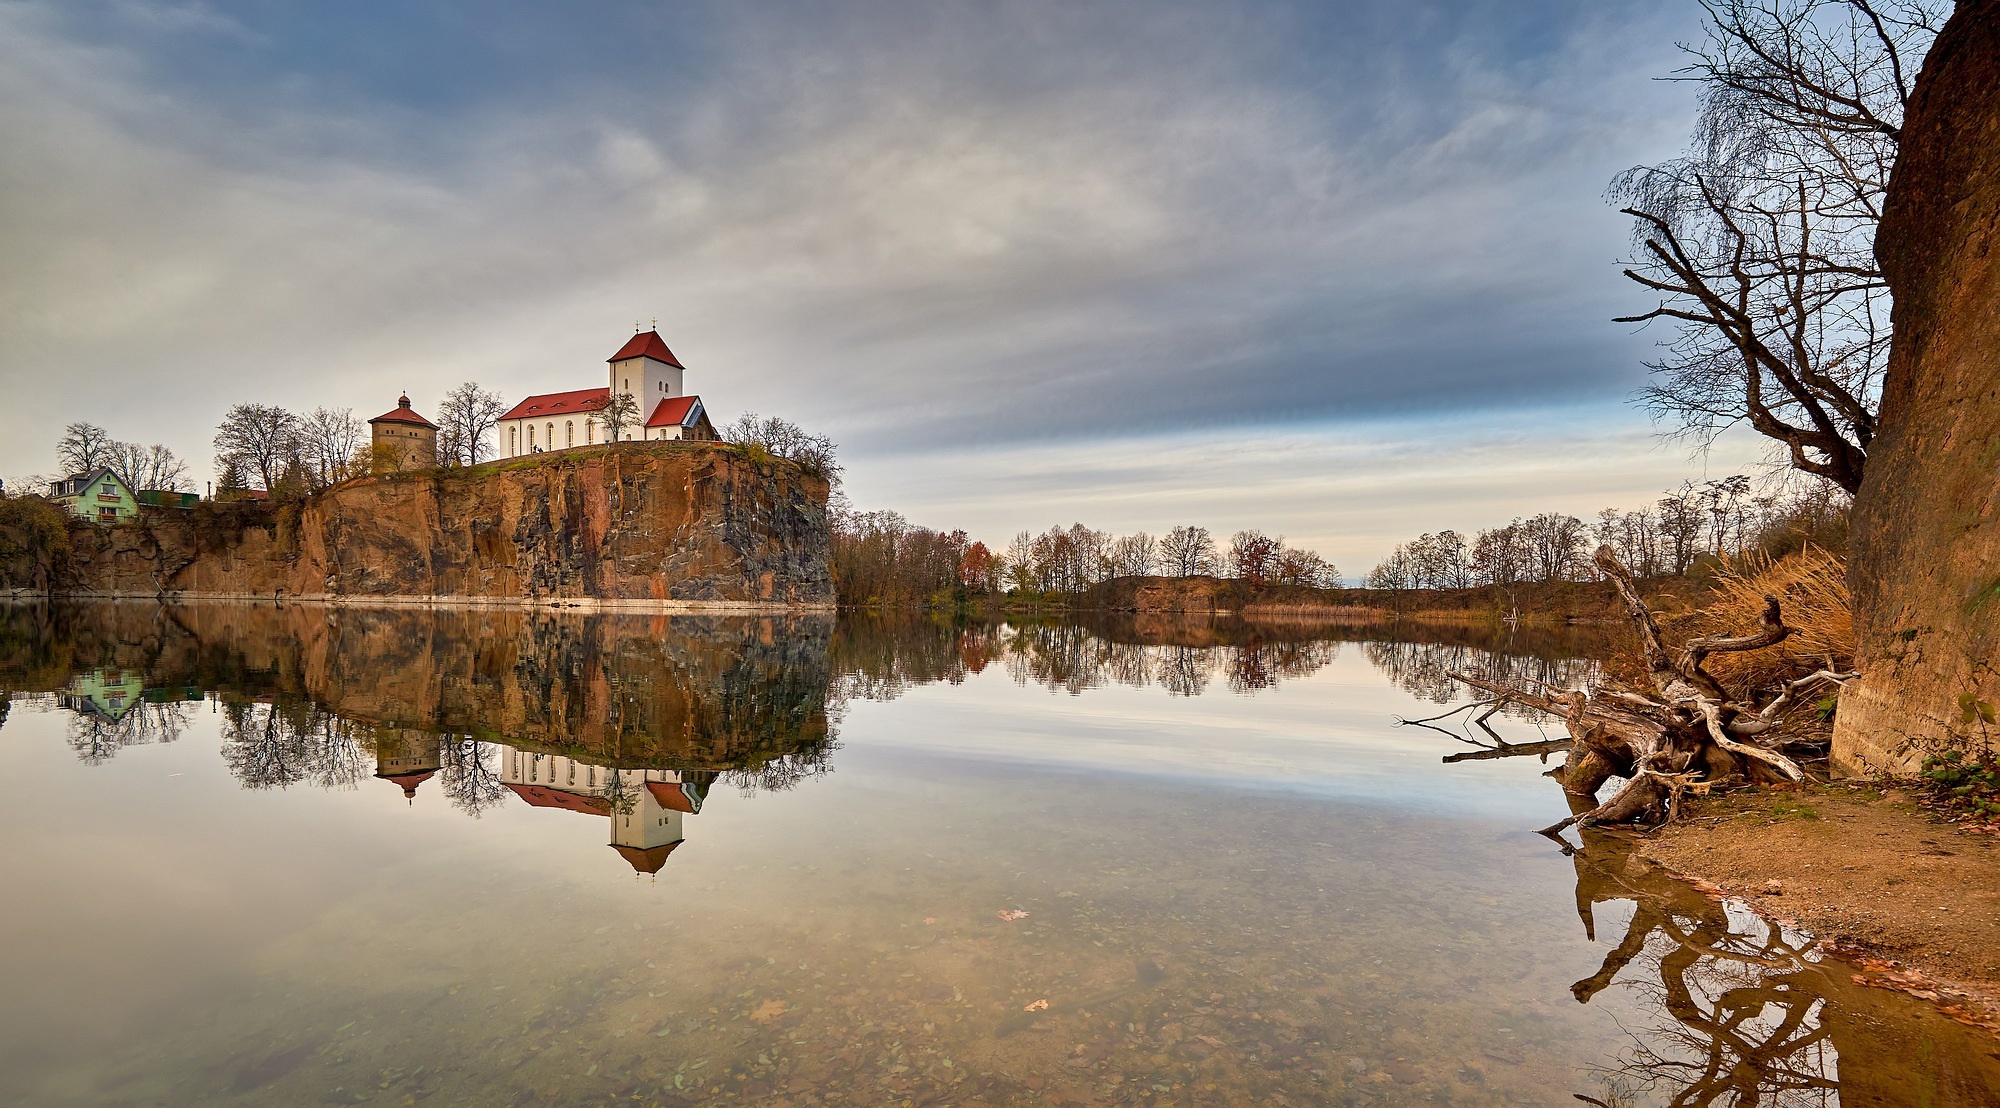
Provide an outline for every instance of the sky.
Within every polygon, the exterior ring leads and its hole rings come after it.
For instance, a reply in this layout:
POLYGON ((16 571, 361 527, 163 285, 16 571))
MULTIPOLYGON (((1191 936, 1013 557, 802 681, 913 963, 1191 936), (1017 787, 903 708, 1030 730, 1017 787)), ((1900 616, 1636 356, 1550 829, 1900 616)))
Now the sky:
POLYGON ((12 486, 51 470, 60 427, 79 418, 187 457, 197 486, 211 476, 213 427, 229 404, 250 401, 378 415, 405 389, 423 412, 460 381, 475 380, 507 397, 594 385, 637 321, 655 320, 718 425, 748 411, 783 416, 838 441, 853 503, 1004 544, 1017 530, 1080 521, 1111 531, 1259 527, 1324 552, 1354 578, 1402 538, 1448 526, 1470 531, 1538 511, 1640 506, 1683 478, 1743 471, 1761 451, 1736 435, 1703 458, 1660 436, 1630 401, 1657 335, 1611 321, 1651 305, 1617 274, 1629 229, 1603 198, 1614 173, 1676 153, 1693 124, 1693 89, 1659 80, 1699 29, 1695 4, 1596 0, 811 2, 312 0, 0 0, 0 472, 12 486))

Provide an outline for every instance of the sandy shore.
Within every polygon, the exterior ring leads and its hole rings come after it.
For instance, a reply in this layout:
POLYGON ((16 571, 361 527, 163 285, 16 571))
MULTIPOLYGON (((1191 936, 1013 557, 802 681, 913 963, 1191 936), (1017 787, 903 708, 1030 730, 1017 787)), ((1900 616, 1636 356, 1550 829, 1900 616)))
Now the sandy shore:
POLYGON ((1868 784, 1836 782, 1797 791, 1748 789, 1701 801, 1685 819, 1640 843, 1639 852, 1679 872, 1747 899, 1769 917, 1795 923, 1849 956, 1875 983, 1969 1002, 2000 1017, 2000 835, 1948 822, 1920 806, 1911 790, 1868 784))

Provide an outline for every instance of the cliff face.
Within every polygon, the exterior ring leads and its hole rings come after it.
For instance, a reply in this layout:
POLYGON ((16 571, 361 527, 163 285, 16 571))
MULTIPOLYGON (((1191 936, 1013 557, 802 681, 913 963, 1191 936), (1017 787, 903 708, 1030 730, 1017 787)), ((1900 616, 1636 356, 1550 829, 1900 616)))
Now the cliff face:
POLYGON ((2000 3, 1962 2, 1928 57, 1910 108, 1876 248, 1894 295, 1894 342, 1884 388, 1880 433, 1870 448, 1865 481, 1856 504, 1850 565, 1860 680, 1849 684, 1840 701, 1833 756, 1841 766, 1912 770, 1928 750, 1996 748, 2000 728, 1979 721, 1978 702, 2000 706, 2000 3))
POLYGON ((188 513, 151 513, 137 525, 101 529, 84 525, 74 531, 72 591, 89 594, 282 597, 308 599, 404 599, 603 604, 830 604, 833 598, 828 564, 827 485, 785 462, 756 463, 726 444, 632 444, 486 464, 471 470, 370 477, 351 481, 299 504, 263 510, 223 504, 188 513))

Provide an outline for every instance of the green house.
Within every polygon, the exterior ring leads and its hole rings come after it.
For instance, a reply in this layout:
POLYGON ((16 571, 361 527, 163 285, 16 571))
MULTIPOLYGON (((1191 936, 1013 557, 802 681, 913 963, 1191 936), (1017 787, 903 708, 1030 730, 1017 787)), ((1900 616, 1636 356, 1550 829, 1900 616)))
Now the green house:
POLYGON ((78 518, 104 524, 134 521, 138 517, 139 503, 133 491, 110 469, 101 467, 93 471, 54 482, 52 498, 78 518))

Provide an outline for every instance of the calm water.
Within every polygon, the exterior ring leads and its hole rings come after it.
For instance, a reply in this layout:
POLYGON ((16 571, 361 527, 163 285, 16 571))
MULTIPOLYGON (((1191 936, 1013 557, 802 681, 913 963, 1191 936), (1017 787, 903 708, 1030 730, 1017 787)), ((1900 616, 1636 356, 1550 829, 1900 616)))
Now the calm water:
MULTIPOLYGON (((12 784, 1 812, 0 1102, 28 1104, 672 1104, 734 1097, 772 1103, 1402 1104, 1972 1104, 2000 1085, 1996 1043, 1800 954, 1803 945, 1652 871, 1603 838, 1574 858, 1527 832, 1567 812, 1536 757, 1440 763, 1465 743, 1391 721, 1435 712, 1445 666, 1481 665, 1564 682, 1585 678, 1598 643, 1442 633, 1433 642, 1353 641, 1188 624, 953 628, 929 622, 542 616, 128 605, 78 609, 0 608, 0 749, 12 784)), ((1541 737, 1530 721, 1499 728, 1517 742, 1541 737)))

